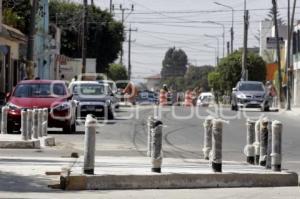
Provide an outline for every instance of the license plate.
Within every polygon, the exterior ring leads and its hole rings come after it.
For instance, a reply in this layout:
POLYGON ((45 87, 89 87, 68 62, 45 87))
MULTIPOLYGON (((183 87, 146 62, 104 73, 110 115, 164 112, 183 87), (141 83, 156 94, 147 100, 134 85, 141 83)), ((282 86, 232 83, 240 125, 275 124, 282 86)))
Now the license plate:
POLYGON ((256 101, 252 101, 249 103, 253 104, 257 104, 257 102, 256 101))
POLYGON ((87 110, 90 111, 94 111, 95 110, 95 106, 87 106, 87 110))

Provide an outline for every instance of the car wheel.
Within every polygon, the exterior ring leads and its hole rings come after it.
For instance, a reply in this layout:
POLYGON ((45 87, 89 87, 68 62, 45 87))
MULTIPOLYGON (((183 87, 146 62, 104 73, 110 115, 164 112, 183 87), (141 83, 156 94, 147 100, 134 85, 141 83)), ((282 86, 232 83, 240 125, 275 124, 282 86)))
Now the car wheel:
POLYGON ((72 123, 74 124, 70 124, 68 125, 63 127, 63 132, 67 134, 71 134, 76 132, 76 123, 72 123))
POLYGON ((113 120, 114 119, 114 115, 112 111, 113 110, 109 110, 107 116, 106 114, 106 119, 109 120, 113 120))
POLYGON ((265 106, 267 107, 264 107, 263 111, 267 112, 270 111, 270 107, 269 106, 265 106))
POLYGON ((232 103, 231 105, 231 110, 234 111, 235 109, 234 105, 232 103))
POLYGON ((7 122, 7 134, 13 134, 14 132, 13 125, 9 122, 7 122))

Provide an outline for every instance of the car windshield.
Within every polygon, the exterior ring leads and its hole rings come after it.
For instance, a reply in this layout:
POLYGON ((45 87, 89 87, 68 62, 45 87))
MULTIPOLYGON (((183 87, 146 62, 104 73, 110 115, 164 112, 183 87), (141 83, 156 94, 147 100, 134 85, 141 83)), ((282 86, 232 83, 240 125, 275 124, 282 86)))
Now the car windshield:
POLYGON ((25 98, 32 98, 36 97, 43 98, 49 97, 62 96, 66 95, 66 90, 64 85, 60 83, 35 83, 33 84, 21 84, 17 85, 13 95, 14 97, 25 98))
POLYGON ((81 84, 79 85, 75 85, 73 88, 73 92, 74 94, 87 95, 101 95, 105 94, 105 89, 104 85, 96 84, 81 84))
POLYGON ((262 84, 246 83, 242 83, 241 85, 240 83, 239 90, 242 91, 264 91, 263 85, 262 84))

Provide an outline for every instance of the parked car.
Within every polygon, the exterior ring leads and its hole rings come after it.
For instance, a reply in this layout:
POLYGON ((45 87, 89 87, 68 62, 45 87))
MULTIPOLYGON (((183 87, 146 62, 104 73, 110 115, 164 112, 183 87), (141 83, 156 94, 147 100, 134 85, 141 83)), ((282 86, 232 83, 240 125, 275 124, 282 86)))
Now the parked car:
POLYGON ((20 130, 21 116, 21 109, 48 108, 49 112, 49 117, 48 126, 50 127, 63 128, 63 133, 72 133, 76 132, 75 113, 75 106, 71 100, 73 96, 69 93, 64 81, 52 80, 26 80, 18 83, 11 93, 7 93, 7 102, 6 106, 8 107, 8 122, 7 124, 9 133, 20 130))
POLYGON ((111 120, 114 119, 114 105, 111 96, 111 91, 109 91, 109 85, 101 84, 95 81, 75 81, 70 84, 70 90, 73 95, 73 99, 76 103, 77 107, 76 112, 76 118, 85 118, 87 114, 92 114, 96 117, 100 118, 99 117, 111 120))
POLYGON ((238 82, 235 88, 233 88, 232 94, 231 105, 231 109, 236 111, 243 107, 246 108, 261 108, 262 111, 268 111, 270 106, 269 103, 268 99, 266 95, 266 91, 263 83, 258 81, 242 81, 238 82))
POLYGON ((115 92, 111 89, 111 85, 107 83, 101 83, 100 81, 100 84, 104 86, 104 90, 106 93, 106 98, 110 100, 112 105, 114 109, 119 109, 120 96, 118 95, 117 91, 115 92))
POLYGON ((201 106, 205 107, 209 106, 209 105, 214 103, 214 95, 210 92, 204 92, 200 94, 197 99, 197 106, 201 106))
POLYGON ((100 80, 98 81, 99 83, 108 84, 111 90, 114 94, 117 93, 117 89, 118 91, 116 83, 114 81, 110 80, 100 80))
POLYGON ((158 101, 157 94, 154 92, 146 90, 145 90, 143 91, 138 92, 137 101, 136 99, 138 105, 139 104, 145 104, 143 105, 152 104, 158 104, 158 101))

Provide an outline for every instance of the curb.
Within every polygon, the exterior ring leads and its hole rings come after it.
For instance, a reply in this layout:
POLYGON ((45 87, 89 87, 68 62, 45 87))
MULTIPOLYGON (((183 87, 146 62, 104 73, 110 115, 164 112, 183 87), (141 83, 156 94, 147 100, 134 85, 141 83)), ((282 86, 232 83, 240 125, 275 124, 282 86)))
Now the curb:
POLYGON ((41 145, 40 140, 31 140, 29 141, 0 141, 0 148, 15 149, 39 149, 41 145))
POLYGON ((221 173, 199 174, 162 174, 140 175, 82 175, 61 176, 61 187, 66 190, 104 190, 137 189, 179 189, 202 188, 222 188, 245 187, 270 187, 293 186, 298 186, 298 174, 291 172, 282 172, 278 173, 221 173))

